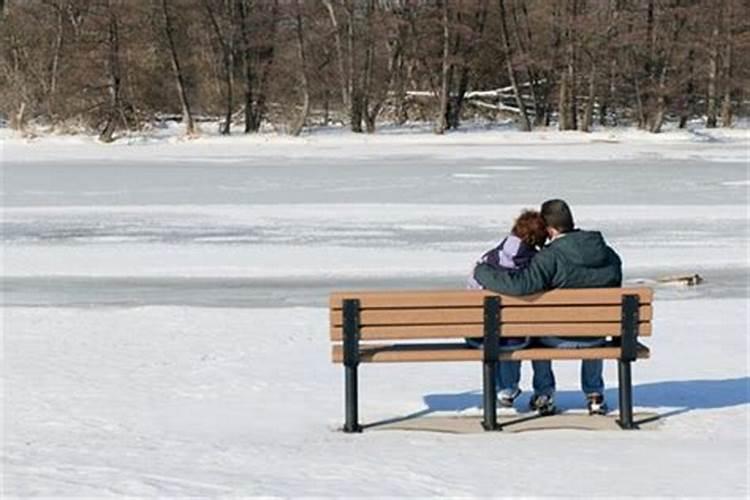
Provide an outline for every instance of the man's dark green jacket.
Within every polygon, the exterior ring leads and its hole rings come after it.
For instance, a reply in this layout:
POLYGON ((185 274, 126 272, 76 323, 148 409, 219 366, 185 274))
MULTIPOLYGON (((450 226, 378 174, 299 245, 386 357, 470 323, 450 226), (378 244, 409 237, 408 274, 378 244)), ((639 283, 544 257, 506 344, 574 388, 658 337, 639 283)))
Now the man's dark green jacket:
POLYGON ((574 230, 557 238, 539 252, 531 261, 529 267, 516 271, 497 270, 487 264, 481 264, 476 267, 474 277, 484 288, 500 293, 511 295, 526 295, 557 288, 589 288, 620 287, 622 280, 622 266, 621 259, 605 242, 600 232, 590 231, 574 230))

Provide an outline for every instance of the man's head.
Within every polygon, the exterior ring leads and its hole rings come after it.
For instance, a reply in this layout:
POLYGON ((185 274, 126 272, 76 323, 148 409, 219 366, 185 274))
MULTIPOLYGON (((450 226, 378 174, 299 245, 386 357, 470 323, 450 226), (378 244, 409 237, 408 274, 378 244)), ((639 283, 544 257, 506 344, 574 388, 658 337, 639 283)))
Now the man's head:
POLYGON ((559 234, 569 232, 574 229, 574 220, 569 206, 565 201, 558 199, 546 200, 542 205, 540 212, 547 226, 550 237, 554 237, 559 234))

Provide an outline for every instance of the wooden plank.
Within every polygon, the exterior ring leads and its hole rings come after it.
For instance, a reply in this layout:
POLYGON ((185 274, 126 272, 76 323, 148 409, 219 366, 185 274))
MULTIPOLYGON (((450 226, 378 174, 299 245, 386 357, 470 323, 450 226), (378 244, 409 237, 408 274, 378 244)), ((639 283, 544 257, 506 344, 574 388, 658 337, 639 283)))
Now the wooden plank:
MULTIPOLYGON (((426 339, 459 338, 468 337, 483 337, 483 324, 465 324, 463 325, 428 325, 406 326, 363 326, 360 330, 361 340, 367 340, 426 339)), ((550 335, 564 337, 595 336, 620 336, 621 326, 619 322, 609 323, 562 323, 508 324, 503 326, 502 334, 506 336, 529 336, 533 337, 550 335)), ((340 342, 343 338, 343 329, 339 326, 332 326, 330 330, 331 340, 340 342)), ((644 322, 639 325, 638 336, 650 336, 652 332, 651 322, 644 322)))
MULTIPOLYGON (((485 290, 401 290, 399 291, 347 291, 335 292, 330 295, 329 306, 334 309, 340 309, 344 298, 356 298, 360 300, 360 305, 363 309, 388 308, 454 307, 482 306, 485 296, 499 295, 485 290)), ((564 305, 587 304, 598 305, 619 304, 623 294, 638 294, 640 304, 652 302, 653 292, 650 288, 640 287, 638 288, 576 289, 555 290, 522 297, 501 295, 504 306, 528 305, 532 304, 545 305, 564 305)))
MULTIPOLYGON (((432 362, 455 361, 482 361, 482 350, 468 348, 459 344, 411 344, 382 345, 369 345, 365 348, 360 349, 360 362, 432 362)), ((600 347, 596 348, 574 349, 534 348, 508 352, 501 352, 499 360, 571 360, 594 359, 619 359, 621 351, 619 347, 600 347)), ((342 346, 336 344, 332 349, 332 359, 334 363, 341 363, 343 359, 342 346)), ((639 345, 637 355, 639 359, 646 359, 650 357, 650 350, 645 346, 639 345)))
MULTIPOLYGON (((363 310, 360 314, 360 325, 420 325, 443 324, 482 324, 484 312, 482 308, 472 307, 465 308, 417 309, 381 309, 363 310)), ((532 306, 502 308, 502 323, 554 323, 577 322, 611 322, 620 321, 622 312, 620 306, 532 306)), ((330 310, 330 324, 334 326, 342 326, 342 316, 340 311, 330 310)), ((640 306, 640 317, 643 321, 652 319, 652 305, 640 306)))

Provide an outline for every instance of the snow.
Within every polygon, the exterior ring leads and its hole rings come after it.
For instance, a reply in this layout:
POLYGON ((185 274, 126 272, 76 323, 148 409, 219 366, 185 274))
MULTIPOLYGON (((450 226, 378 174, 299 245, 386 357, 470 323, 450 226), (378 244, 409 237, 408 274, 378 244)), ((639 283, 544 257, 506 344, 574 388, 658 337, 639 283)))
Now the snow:
MULTIPOLYGON (((750 241, 748 138, 746 130, 669 132, 656 138, 633 131, 600 131, 590 135, 543 131, 532 134, 478 130, 437 138, 425 132, 393 129, 371 138, 327 130, 296 139, 270 136, 180 140, 169 129, 156 138, 133 137, 105 146, 86 136, 19 139, 2 131, 2 315, 3 497, 332 496, 676 496, 747 497, 750 493, 750 345, 748 340, 750 241), (472 262, 507 231, 515 214, 555 195, 570 200, 579 226, 600 230, 623 257, 628 284, 653 284, 656 295, 652 358, 633 366, 635 409, 661 413, 663 422, 654 430, 635 432, 556 431, 462 435, 374 430, 356 436, 338 432, 343 418, 343 370, 329 361, 327 296, 332 289, 462 287, 472 262), (707 280, 696 288, 657 284, 659 276, 697 273, 707 280)), ((479 415, 481 368, 472 363, 365 365, 360 371, 361 417, 366 423, 417 413, 479 415)), ((567 411, 582 411, 577 362, 557 362, 558 402, 567 411)), ((616 408, 616 366, 606 363, 607 400, 616 408)), ((524 364, 522 407, 528 403, 531 370, 524 364)))
POLYGON ((338 127, 318 127, 299 137, 267 133, 246 136, 239 133, 229 137, 218 135, 216 126, 204 124, 202 134, 196 138, 187 138, 181 132, 181 125, 170 123, 163 128, 128 134, 111 144, 99 143, 94 135, 46 135, 30 138, 19 137, 7 129, 0 129, 0 140, 5 143, 5 154, 19 161, 55 160, 68 155, 81 160, 98 159, 140 161, 169 161, 183 163, 232 163, 248 157, 282 157, 290 159, 354 159, 391 157, 410 154, 459 160, 465 157, 467 147, 473 150, 470 154, 491 157, 499 151, 506 157, 542 160, 553 158, 587 161, 591 160, 660 158, 667 159, 705 159, 713 161, 742 162, 749 159, 750 128, 744 121, 739 127, 727 129, 708 129, 696 127, 681 130, 667 128, 664 133, 654 134, 633 128, 599 128, 590 133, 540 128, 531 133, 520 132, 510 123, 499 125, 467 125, 456 131, 443 135, 434 135, 430 124, 417 124, 410 126, 381 126, 376 134, 355 134, 338 127))
MULTIPOLYGON (((337 431, 342 419, 343 370, 329 362, 326 309, 319 308, 222 309, 169 307, 99 309, 7 308, 4 377, 6 492, 10 494, 95 496, 112 495, 205 496, 228 495, 336 496, 525 495, 639 495, 742 496, 747 494, 748 404, 746 301, 734 300, 669 301, 657 304, 652 360, 634 364, 635 407, 670 415, 659 429, 640 433, 556 431, 511 435, 450 435, 372 430, 352 437, 337 431)), ((479 412, 481 368, 477 365, 458 363, 363 366, 361 373, 361 416, 366 423, 426 410, 438 413, 479 412)), ((581 397, 577 390, 577 363, 556 363, 562 407, 581 408, 581 397)), ((610 362, 605 370, 608 388, 616 386, 616 368, 610 362)), ((612 404, 617 396, 611 389, 607 395, 612 404)))

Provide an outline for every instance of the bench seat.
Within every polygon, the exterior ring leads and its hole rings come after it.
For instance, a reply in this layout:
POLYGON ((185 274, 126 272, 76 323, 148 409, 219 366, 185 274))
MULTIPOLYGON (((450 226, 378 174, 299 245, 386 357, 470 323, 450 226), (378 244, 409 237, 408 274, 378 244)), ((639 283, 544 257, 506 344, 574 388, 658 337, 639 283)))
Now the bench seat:
MULTIPOLYGON (((465 361, 483 361, 483 351, 457 343, 433 343, 428 344, 360 344, 360 362, 434 362, 465 361)), ((569 349, 540 347, 535 347, 499 353, 498 361, 553 360, 570 360, 601 359, 616 360, 620 358, 621 350, 619 346, 604 346, 592 348, 569 349)), ((334 346, 332 356, 335 363, 343 363, 343 346, 334 346)), ((637 359, 649 359, 650 351, 645 345, 639 344, 637 352, 637 359)))

